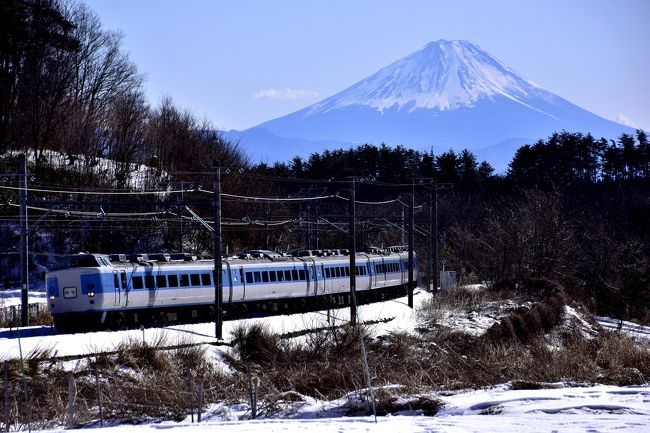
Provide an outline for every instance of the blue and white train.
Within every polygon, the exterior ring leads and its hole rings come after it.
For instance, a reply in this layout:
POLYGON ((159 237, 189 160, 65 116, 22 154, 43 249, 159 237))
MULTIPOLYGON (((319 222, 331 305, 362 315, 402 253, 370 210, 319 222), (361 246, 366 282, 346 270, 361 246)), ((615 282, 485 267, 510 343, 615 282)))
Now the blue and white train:
MULTIPOLYGON (((182 323, 213 320, 215 295, 213 276, 214 262, 207 260, 170 260, 169 255, 162 260, 142 260, 131 262, 111 256, 96 254, 79 254, 61 258, 47 274, 46 283, 49 310, 57 327, 61 329, 79 329, 85 327, 128 327, 146 323, 182 323)), ((222 261, 224 320, 243 317, 318 310, 350 305, 350 275, 349 256, 339 253, 335 255, 306 255, 299 257, 285 257, 269 252, 259 252, 222 261)), ((355 255, 357 300, 361 304, 406 295, 408 287, 408 254, 404 252, 380 253, 363 253, 355 255)), ((414 257, 413 279, 417 279, 417 261, 414 257)))

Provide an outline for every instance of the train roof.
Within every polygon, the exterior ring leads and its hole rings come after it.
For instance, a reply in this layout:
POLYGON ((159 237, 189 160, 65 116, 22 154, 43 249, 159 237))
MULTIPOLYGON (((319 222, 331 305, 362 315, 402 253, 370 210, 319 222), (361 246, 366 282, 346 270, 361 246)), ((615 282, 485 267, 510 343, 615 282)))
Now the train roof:
MULTIPOLYGON (((141 254, 128 255, 124 254, 93 254, 81 253, 60 258, 49 271, 64 269, 86 267, 112 266, 118 268, 127 267, 131 268, 135 265, 188 266, 195 266, 199 264, 214 264, 214 259, 202 259, 186 253, 175 254, 171 253, 141 254)), ((237 265, 258 263, 262 264, 279 263, 300 263, 315 260, 328 262, 335 261, 348 260, 349 254, 347 250, 311 250, 292 252, 292 255, 263 250, 249 250, 234 256, 224 257, 222 261, 237 265)), ((383 251, 379 254, 376 248, 367 252, 357 252, 356 257, 371 257, 398 258, 400 251, 383 251)))

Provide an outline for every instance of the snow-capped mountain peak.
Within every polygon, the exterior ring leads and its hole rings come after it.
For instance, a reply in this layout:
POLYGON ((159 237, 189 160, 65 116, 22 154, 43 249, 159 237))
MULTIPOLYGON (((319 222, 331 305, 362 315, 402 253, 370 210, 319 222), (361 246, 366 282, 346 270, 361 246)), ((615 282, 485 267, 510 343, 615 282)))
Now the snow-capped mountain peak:
POLYGON ((362 143, 401 145, 429 151, 432 145, 438 150, 466 148, 476 152, 480 159, 486 159, 498 170, 504 170, 518 146, 546 137, 556 131, 576 131, 614 139, 623 132, 634 133, 631 128, 599 117, 544 89, 523 77, 472 42, 438 40, 394 62, 348 88, 317 103, 281 117, 267 121, 240 134, 241 140, 255 152, 268 158, 289 158, 297 154, 306 156, 326 148, 351 146, 362 143))
POLYGON ((410 111, 420 108, 435 109, 442 111, 455 109, 464 106, 473 106, 478 100, 498 95, 503 96, 526 105, 524 100, 532 96, 539 96, 540 89, 532 82, 524 78, 470 41, 453 41, 439 40, 430 43, 421 49, 394 62, 342 92, 320 102, 312 106, 308 115, 354 105, 371 107, 379 111, 391 108, 410 111))

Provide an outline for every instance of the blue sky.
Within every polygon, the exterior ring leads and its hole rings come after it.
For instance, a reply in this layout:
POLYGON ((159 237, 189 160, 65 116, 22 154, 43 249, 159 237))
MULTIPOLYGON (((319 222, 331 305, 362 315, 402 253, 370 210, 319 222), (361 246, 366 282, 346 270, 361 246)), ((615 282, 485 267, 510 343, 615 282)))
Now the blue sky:
POLYGON ((146 88, 151 102, 155 104, 165 95, 171 96, 177 104, 209 120, 219 129, 244 129, 304 107, 344 89, 390 63, 437 39, 467 39, 476 43, 510 67, 546 89, 600 116, 650 130, 650 0, 449 0, 445 1, 319 0, 232 1, 210 0, 86 0, 87 5, 98 14, 106 29, 119 30, 124 34, 124 48, 147 78, 146 88))

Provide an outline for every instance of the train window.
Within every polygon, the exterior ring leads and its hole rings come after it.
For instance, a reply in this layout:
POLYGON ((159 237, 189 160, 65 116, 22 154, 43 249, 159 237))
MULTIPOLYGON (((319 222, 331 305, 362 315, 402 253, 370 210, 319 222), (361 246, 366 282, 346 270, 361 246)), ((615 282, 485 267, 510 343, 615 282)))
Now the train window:
POLYGON ((153 275, 146 275, 145 278, 145 287, 149 289, 151 289, 155 288, 155 280, 153 275))
POLYGON ((296 281, 299 279, 298 276, 298 271, 295 269, 294 268, 291 272, 292 278, 295 282, 296 281))
POLYGON ((114 287, 115 289, 119 289, 119 281, 117 273, 117 271, 114 271, 113 275, 114 283, 114 287))
POLYGON ((165 275, 157 275, 156 278, 156 283, 158 288, 166 288, 167 286, 167 280, 165 275))
POLYGON ((277 281, 281 282, 285 281, 284 276, 284 274, 282 270, 278 270, 277 273, 277 281))
POLYGON ((212 282, 211 281, 211 275, 208 273, 202 273, 201 276, 201 282, 203 286, 211 286, 212 282))
POLYGON ((334 273, 335 277, 339 277, 341 276, 340 269, 339 267, 334 267, 336 268, 332 268, 334 269, 334 273))
POLYGON ((328 278, 330 277, 330 270, 329 268, 325 268, 325 277, 328 278))
POLYGON ((141 276, 135 276, 132 278, 133 288, 136 289, 141 289, 144 287, 143 282, 143 280, 141 276))
POLYGON ((190 276, 191 286, 196 287, 200 286, 201 285, 200 276, 199 274, 190 274, 190 276))
POLYGON ((188 287, 190 286, 189 275, 187 274, 181 274, 180 277, 180 286, 183 287, 188 287))
POLYGON ((168 283, 169 287, 177 287, 179 286, 178 281, 178 276, 174 274, 175 275, 169 275, 168 278, 168 283))
POLYGON ((291 275, 291 271, 289 270, 284 270, 284 275, 285 281, 290 281, 292 280, 291 275))
POLYGON ((262 271, 262 282, 269 282, 269 275, 268 271, 262 271))
POLYGON ((304 270, 300 270, 298 271, 299 277, 300 280, 305 280, 306 278, 305 272, 304 270))
POLYGON ((250 284, 253 283, 253 273, 251 272, 246 272, 246 283, 250 284))
POLYGON ((261 272, 259 271, 255 271, 253 274, 254 278, 254 282, 257 283, 261 283, 262 281, 261 276, 261 272))
POLYGON ((345 276, 350 276, 350 268, 348 267, 344 267, 344 270, 345 276))
POLYGON ((271 283, 272 282, 276 282, 276 272, 274 270, 270 270, 272 271, 269 271, 269 275, 271 283))

